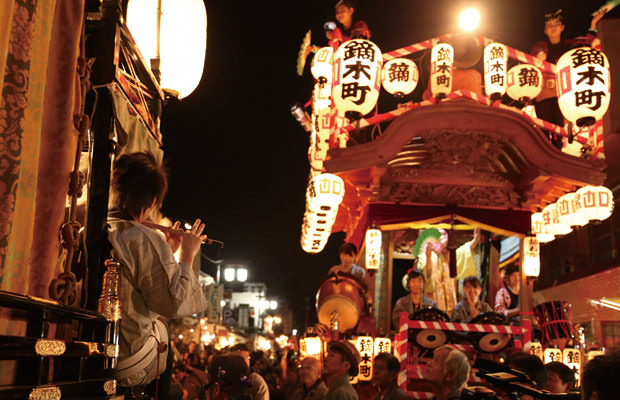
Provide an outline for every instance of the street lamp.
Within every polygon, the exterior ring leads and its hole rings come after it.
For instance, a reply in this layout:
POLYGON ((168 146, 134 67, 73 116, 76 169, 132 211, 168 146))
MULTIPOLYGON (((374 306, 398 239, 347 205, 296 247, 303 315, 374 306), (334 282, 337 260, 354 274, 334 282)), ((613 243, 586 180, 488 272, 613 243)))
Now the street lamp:
POLYGON ((248 270, 245 268, 240 268, 236 270, 237 276, 237 280, 241 282, 245 282, 247 280, 248 274, 248 270))
POLYGON ((272 299, 269 303, 269 309, 272 310, 276 310, 278 305, 277 301, 273 300, 272 299))
POLYGON ((235 269, 233 268, 225 268, 224 273, 224 277, 225 281, 229 282, 234 281, 235 277, 235 269))

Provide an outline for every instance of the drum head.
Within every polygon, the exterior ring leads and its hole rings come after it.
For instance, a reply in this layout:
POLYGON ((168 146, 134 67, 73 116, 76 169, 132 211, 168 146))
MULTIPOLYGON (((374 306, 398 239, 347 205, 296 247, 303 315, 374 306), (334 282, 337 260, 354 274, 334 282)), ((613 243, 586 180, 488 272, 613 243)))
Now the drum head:
MULTIPOLYGON (((477 350, 487 353, 495 353, 504 350, 510 343, 512 339, 511 334, 494 333, 469 333, 469 339, 477 350)), ((508 323, 504 315, 493 312, 485 312, 487 313, 482 313, 472 319, 470 323, 475 324, 506 325, 508 323)))
POLYGON ((350 274, 342 273, 327 275, 321 282, 320 288, 317 294, 317 316, 320 323, 342 332, 355 328, 359 320, 364 304, 364 299, 365 287, 357 278, 350 274))
MULTIPOLYGON (((409 336, 409 341, 414 343, 419 347, 432 350, 444 344, 448 341, 448 332, 442 330, 432 329, 414 329, 409 336)), ((429 307, 429 308, 419 310, 412 315, 411 320, 431 321, 448 322, 449 318, 446 313, 438 309, 429 307)))

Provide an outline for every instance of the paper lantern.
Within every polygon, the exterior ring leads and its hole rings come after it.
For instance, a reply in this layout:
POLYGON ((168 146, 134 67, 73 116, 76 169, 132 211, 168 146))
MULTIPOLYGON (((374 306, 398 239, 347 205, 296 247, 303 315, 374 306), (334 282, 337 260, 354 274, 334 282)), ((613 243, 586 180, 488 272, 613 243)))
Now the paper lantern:
POLYGON ((491 43, 484 47, 484 69, 485 89, 486 95, 492 99, 501 99, 506 92, 507 84, 506 78, 507 68, 507 49, 505 45, 498 43, 491 43))
POLYGON ((577 381, 575 386, 578 387, 579 385, 579 381, 581 366, 582 355, 579 349, 571 348, 563 348, 563 363, 567 365, 569 368, 575 372, 575 377, 577 381))
POLYGON ((381 353, 391 353, 391 339, 387 338, 378 337, 374 339, 374 357, 381 353))
POLYGON ((311 357, 320 360, 321 358, 321 351, 322 345, 320 337, 316 336, 307 336, 300 339, 300 351, 304 357, 311 357))
POLYGON ((539 94, 542 89, 543 79, 541 71, 535 66, 527 64, 519 64, 509 69, 507 75, 507 95, 514 100, 527 104, 539 94))
POLYGON ((543 221, 543 217, 541 212, 537 213, 533 213, 531 216, 531 226, 532 233, 536 235, 537 238, 540 243, 544 243, 552 241, 555 237, 554 235, 549 233, 546 229, 543 221))
POLYGON ((323 110, 330 108, 332 102, 331 99, 331 93, 332 87, 331 82, 323 82, 317 81, 314 86, 312 97, 312 104, 313 112, 317 113, 323 110))
POLYGON ((544 358, 543 362, 546 364, 550 362, 562 362, 563 355, 561 350, 557 348, 551 348, 551 347, 545 349, 543 355, 544 353, 544 358))
POLYGON ((587 126, 592 125, 604 115, 609 105, 610 99, 610 82, 609 63, 604 53, 597 49, 586 47, 580 47, 569 51, 560 57, 556 66, 556 79, 558 99, 558 104, 565 118, 578 126, 587 126))
POLYGON ((353 39, 342 44, 334 54, 333 69, 333 75, 332 98, 337 109, 351 119, 358 119, 372 111, 377 102, 380 90, 380 77, 382 61, 382 55, 380 50, 373 42, 363 39, 353 39))
POLYGON ((313 170, 320 172, 323 170, 323 163, 326 159, 329 148, 330 124, 330 112, 328 107, 320 110, 312 115, 312 128, 310 138, 310 144, 308 154, 310 164, 313 170))
POLYGON ((387 92, 397 97, 401 98, 411 93, 416 88, 419 78, 419 72, 415 62, 409 59, 401 58, 396 58, 386 62, 382 70, 382 85, 387 92))
POLYGON ((308 208, 317 211, 323 211, 336 210, 344 196, 344 183, 342 179, 336 175, 325 173, 323 173, 311 179, 307 188, 307 192, 306 199, 308 208))
POLYGON ((536 341, 532 341, 530 345, 529 353, 536 356, 537 357, 542 361, 544 356, 543 355, 543 350, 542 345, 540 342, 536 341))
POLYGON ((333 49, 330 47, 323 47, 316 52, 312 60, 311 65, 311 72, 314 78, 319 82, 323 81, 331 84, 332 80, 332 65, 333 49))
POLYGON ((577 214, 582 218, 587 219, 590 221, 601 221, 611 216, 614 206, 614 202, 613 193, 606 186, 586 186, 577 190, 576 193, 580 199, 581 208, 577 209, 577 214))
POLYGON ((380 267, 381 249, 381 230, 374 228, 376 229, 368 229, 366 232, 365 242, 366 250, 365 248, 366 258, 366 268, 369 270, 376 270, 380 267))
POLYGON ((542 216, 544 228, 549 233, 555 235, 564 235, 569 233, 573 230, 569 225, 563 224, 560 221, 558 216, 557 205, 556 203, 552 203, 543 208, 542 212, 542 216))
POLYGON ((432 48, 431 55, 430 84, 432 97, 444 97, 452 91, 453 62, 454 60, 454 49, 449 43, 439 43, 432 48))
POLYGON ((524 274, 528 277, 538 277, 540 272, 540 260, 539 256, 540 252, 539 242, 535 236, 524 237, 523 268, 524 274))
POLYGON ((161 87, 177 93, 179 98, 183 98, 192 93, 199 83, 203 73, 207 35, 207 15, 203 0, 161 0, 161 18, 159 36, 157 30, 157 16, 158 0, 130 0, 127 6, 127 24, 134 39, 144 57, 148 60, 160 58, 161 87), (159 53, 157 47, 157 37, 160 37, 159 53))
POLYGON ((590 221, 578 213, 578 211, 581 207, 581 197, 572 191, 562 196, 556 201, 559 221, 563 224, 571 226, 582 226, 588 223, 590 221))
POLYGON ((358 379, 361 381, 369 381, 372 379, 373 359, 373 349, 374 351, 373 338, 370 336, 359 336, 356 340, 356 347, 360 354, 360 358, 358 379))

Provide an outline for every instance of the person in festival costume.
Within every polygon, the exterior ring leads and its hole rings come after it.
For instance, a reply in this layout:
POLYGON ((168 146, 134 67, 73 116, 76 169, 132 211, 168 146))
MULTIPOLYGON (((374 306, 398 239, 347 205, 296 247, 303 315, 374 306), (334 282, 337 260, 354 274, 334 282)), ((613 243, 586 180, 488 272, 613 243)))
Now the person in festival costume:
POLYGON ((407 312, 410 318, 416 311, 430 307, 437 308, 437 304, 431 299, 423 295, 423 291, 425 284, 425 280, 423 272, 420 270, 416 269, 417 260, 414 260, 414 267, 408 270, 407 275, 407 286, 409 290, 409 294, 398 299, 395 304, 392 313, 392 323, 394 328, 399 329, 400 312, 407 312))
MULTIPOLYGON (((198 279, 191 266, 193 260, 206 236, 202 234, 204 227, 200 220, 196 220, 190 230, 164 236, 142 224, 162 202, 168 187, 166 171, 151 152, 140 152, 122 155, 115 161, 112 176, 112 186, 114 205, 108 213, 108 239, 112 247, 111 256, 121 262, 121 275, 120 296, 122 313, 120 322, 118 363, 114 375, 121 387, 132 387, 145 385, 151 382, 165 370, 166 364, 168 337, 167 328, 162 319, 187 316, 204 311, 208 306, 198 279), (179 262, 173 255, 179 249, 179 262)), ((173 227, 179 229, 178 221, 173 227)))
POLYGON ((343 43, 349 40, 361 38, 370 40, 371 32, 365 21, 354 18, 355 9, 354 4, 351 0, 340 0, 335 6, 335 16, 338 24, 335 30, 326 30, 326 35, 329 41, 330 46, 335 50, 343 43))
POLYGON ((449 237, 448 232, 443 229, 429 228, 421 232, 415 244, 414 255, 418 257, 418 267, 424 271, 425 283, 424 295, 437 302, 438 308, 450 314, 456 304, 456 280, 463 279, 469 276, 477 276, 477 272, 472 251, 479 242, 479 228, 474 229, 473 239, 452 250, 448 248, 449 237), (451 257, 455 257, 453 262, 456 266, 456 276, 450 277, 450 269, 451 257))
MULTIPOLYGON (((565 27, 563 22, 562 11, 561 9, 545 15, 545 25, 544 32, 547 38, 534 44, 530 53, 541 60, 546 61, 552 64, 557 64, 558 59, 565 53, 573 48, 585 46, 590 47, 597 34, 596 25, 605 13, 605 9, 596 13, 591 20, 590 29, 584 37, 572 38, 563 38, 562 35, 565 27)), ((537 116, 554 124, 560 126, 564 126, 564 117, 559 108, 556 91, 555 82, 555 74, 543 70, 543 87, 540 94, 537 96, 534 104, 537 116)), ((550 132, 548 134, 554 145, 561 150, 562 147, 562 138, 550 132)))
POLYGON ((493 310, 489 304, 479 299, 479 297, 482 291, 480 280, 476 277, 468 277, 464 279, 463 284, 464 299, 457 303, 453 310, 452 317, 452 321, 468 323, 470 321, 481 313, 492 312, 493 310))
POLYGON ((514 324, 518 324, 520 320, 519 316, 520 312, 519 301, 519 296, 521 280, 520 274, 518 266, 513 264, 506 268, 505 288, 500 288, 496 294, 494 310, 498 313, 502 314, 514 324))

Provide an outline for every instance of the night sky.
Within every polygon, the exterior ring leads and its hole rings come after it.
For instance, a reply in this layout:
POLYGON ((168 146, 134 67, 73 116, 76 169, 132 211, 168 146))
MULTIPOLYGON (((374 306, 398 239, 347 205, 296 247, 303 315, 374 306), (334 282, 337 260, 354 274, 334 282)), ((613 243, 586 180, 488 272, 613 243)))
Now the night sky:
MULTIPOLYGON (((344 233, 333 233, 325 249, 315 256, 303 252, 299 243, 309 171, 307 156, 309 136, 290 114, 290 105, 297 101, 305 103, 311 95, 313 80, 309 70, 310 56, 302 77, 296 74, 297 53, 306 31, 312 29, 312 44, 327 45, 322 28, 324 21, 332 20, 335 0, 238 2, 205 0, 208 18, 207 53, 202 81, 194 93, 180 101, 172 101, 164 107, 161 129, 164 139, 164 153, 171 171, 170 190, 162 211, 173 220, 204 219, 208 236, 225 242, 224 254, 218 254, 209 246, 203 246, 203 253, 212 258, 223 257, 229 262, 247 262, 250 281, 261 281, 267 284, 269 296, 279 296, 288 301, 296 311, 298 328, 303 321, 304 301, 313 306, 320 279, 331 266, 339 262, 337 249, 344 239, 344 233)), ((604 1, 493 0, 476 2, 483 16, 479 33, 528 53, 535 41, 543 39, 543 15, 561 8, 565 11, 565 38, 586 34, 592 14, 604 1)), ((358 1, 356 14, 367 22, 372 32, 372 40, 385 52, 458 30, 457 17, 459 0, 400 0, 372 1, 358 1)), ((379 113, 390 111, 394 103, 384 91, 380 94, 379 113)), ((215 276, 215 265, 203 260, 203 270, 215 276)), ((404 100, 419 101, 415 92, 404 100)), ((616 9, 605 18, 616 17, 616 9)), ((309 316, 316 318, 313 307, 309 316)))

